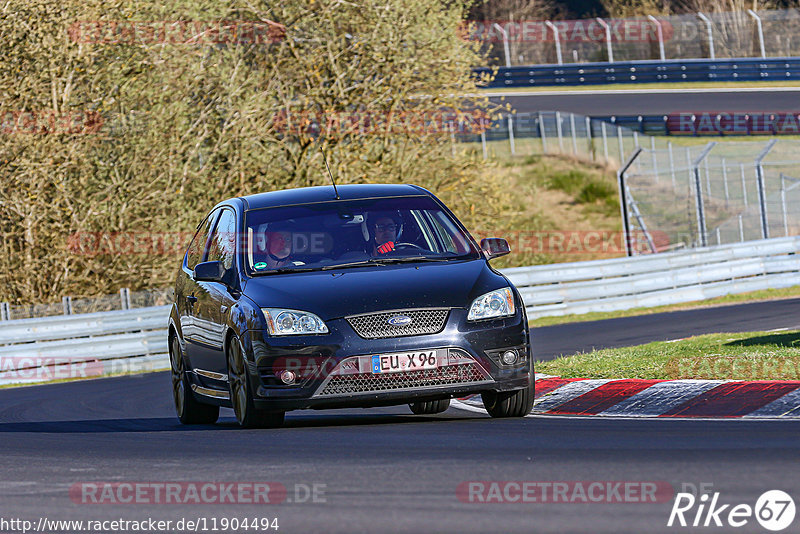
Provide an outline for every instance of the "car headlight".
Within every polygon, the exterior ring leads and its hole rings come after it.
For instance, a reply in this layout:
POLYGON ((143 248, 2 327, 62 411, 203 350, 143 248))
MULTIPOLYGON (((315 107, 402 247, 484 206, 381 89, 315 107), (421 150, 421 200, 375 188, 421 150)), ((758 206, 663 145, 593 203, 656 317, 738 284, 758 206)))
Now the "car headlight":
POLYGON ((515 315, 514 295, 509 287, 487 293, 475 299, 471 305, 468 315, 468 320, 478 320, 510 316, 515 315))
POLYGON ((262 308, 266 321, 269 334, 274 336, 287 335, 312 334, 325 334, 329 332, 328 328, 322 320, 315 314, 308 312, 288 309, 268 308, 262 308))

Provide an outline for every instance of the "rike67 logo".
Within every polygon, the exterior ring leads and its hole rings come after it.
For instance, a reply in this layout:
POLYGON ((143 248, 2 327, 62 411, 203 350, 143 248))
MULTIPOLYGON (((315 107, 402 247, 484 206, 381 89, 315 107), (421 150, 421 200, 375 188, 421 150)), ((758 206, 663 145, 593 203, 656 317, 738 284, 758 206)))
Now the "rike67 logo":
POLYGON ((744 503, 738 504, 720 503, 720 492, 714 492, 713 495, 703 494, 698 497, 690 493, 678 493, 675 498, 667 526, 694 527, 732 527, 737 528, 747 525, 753 518, 764 528, 771 531, 782 531, 791 525, 794 520, 796 511, 794 502, 791 496, 782 490, 771 490, 762 494, 756 501, 754 506, 744 503))

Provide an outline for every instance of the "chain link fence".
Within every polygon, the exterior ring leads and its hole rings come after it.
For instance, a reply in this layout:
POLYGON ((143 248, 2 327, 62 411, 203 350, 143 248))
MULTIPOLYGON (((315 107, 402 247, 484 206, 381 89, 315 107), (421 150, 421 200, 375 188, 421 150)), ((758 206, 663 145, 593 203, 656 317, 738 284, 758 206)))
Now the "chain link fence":
POLYGON ((800 55, 800 9, 785 9, 781 10, 738 11, 620 19, 593 19, 550 21, 537 20, 523 21, 473 21, 470 37, 481 42, 483 50, 489 54, 491 64, 501 66, 545 64, 704 58, 713 59, 757 57, 787 57, 800 55))

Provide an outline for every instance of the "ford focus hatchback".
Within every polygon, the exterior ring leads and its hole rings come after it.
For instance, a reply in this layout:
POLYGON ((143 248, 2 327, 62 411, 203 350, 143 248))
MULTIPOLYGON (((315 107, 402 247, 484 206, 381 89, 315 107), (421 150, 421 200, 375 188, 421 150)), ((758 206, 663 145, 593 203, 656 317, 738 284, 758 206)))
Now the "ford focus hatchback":
POLYGON ((285 190, 231 199, 218 204, 199 225, 178 273, 169 324, 172 391, 178 417, 184 424, 216 422, 220 407, 231 407, 243 427, 272 427, 281 425, 288 410, 408 405, 414 414, 434 414, 448 409, 451 399, 479 393, 489 414, 495 417, 524 417, 532 409, 534 380, 525 307, 516 288, 487 261, 510 251, 504 239, 484 239, 479 246, 453 214, 432 193, 413 185, 349 185, 285 190))

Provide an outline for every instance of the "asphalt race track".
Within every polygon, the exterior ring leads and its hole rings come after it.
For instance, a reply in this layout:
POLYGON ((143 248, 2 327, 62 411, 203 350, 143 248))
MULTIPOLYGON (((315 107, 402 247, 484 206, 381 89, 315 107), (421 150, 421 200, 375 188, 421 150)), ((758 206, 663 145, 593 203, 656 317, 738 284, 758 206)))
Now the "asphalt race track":
MULTIPOLYGON (((477 503, 460 501, 455 492, 460 483, 472 481, 567 481, 666 482, 677 492, 686 484, 719 492, 719 503, 753 505, 766 490, 779 489, 800 497, 800 421, 625 420, 534 416, 515 420, 490 420, 487 415, 453 407, 440 416, 412 416, 406 407, 290 413, 285 428, 274 430, 239 430, 229 409, 216 426, 182 427, 173 415, 168 373, 146 375, 0 390, 0 498, 2 518, 51 519, 116 519, 279 518, 280 532, 674 532, 688 529, 666 527, 673 498, 653 504, 627 503, 477 503), (82 482, 205 482, 279 482, 287 488, 289 501, 281 504, 88 504, 68 492, 82 482), (307 488, 317 484, 317 502, 304 502, 307 488)), ((778 328, 796 324, 800 301, 789 300, 716 309, 535 329, 534 340, 551 353, 568 352, 594 342, 606 346, 688 335, 706 329, 744 330, 778 328)), ((740 532, 764 532, 753 518, 740 532)))
POLYGON ((733 88, 694 89, 688 88, 684 89, 590 90, 570 91, 554 89, 553 91, 533 92, 511 96, 487 91, 492 96, 491 100, 496 103, 508 103, 518 112, 553 111, 571 112, 591 116, 624 115, 653 115, 686 112, 779 112, 800 111, 800 88, 769 88, 752 90, 733 88))

